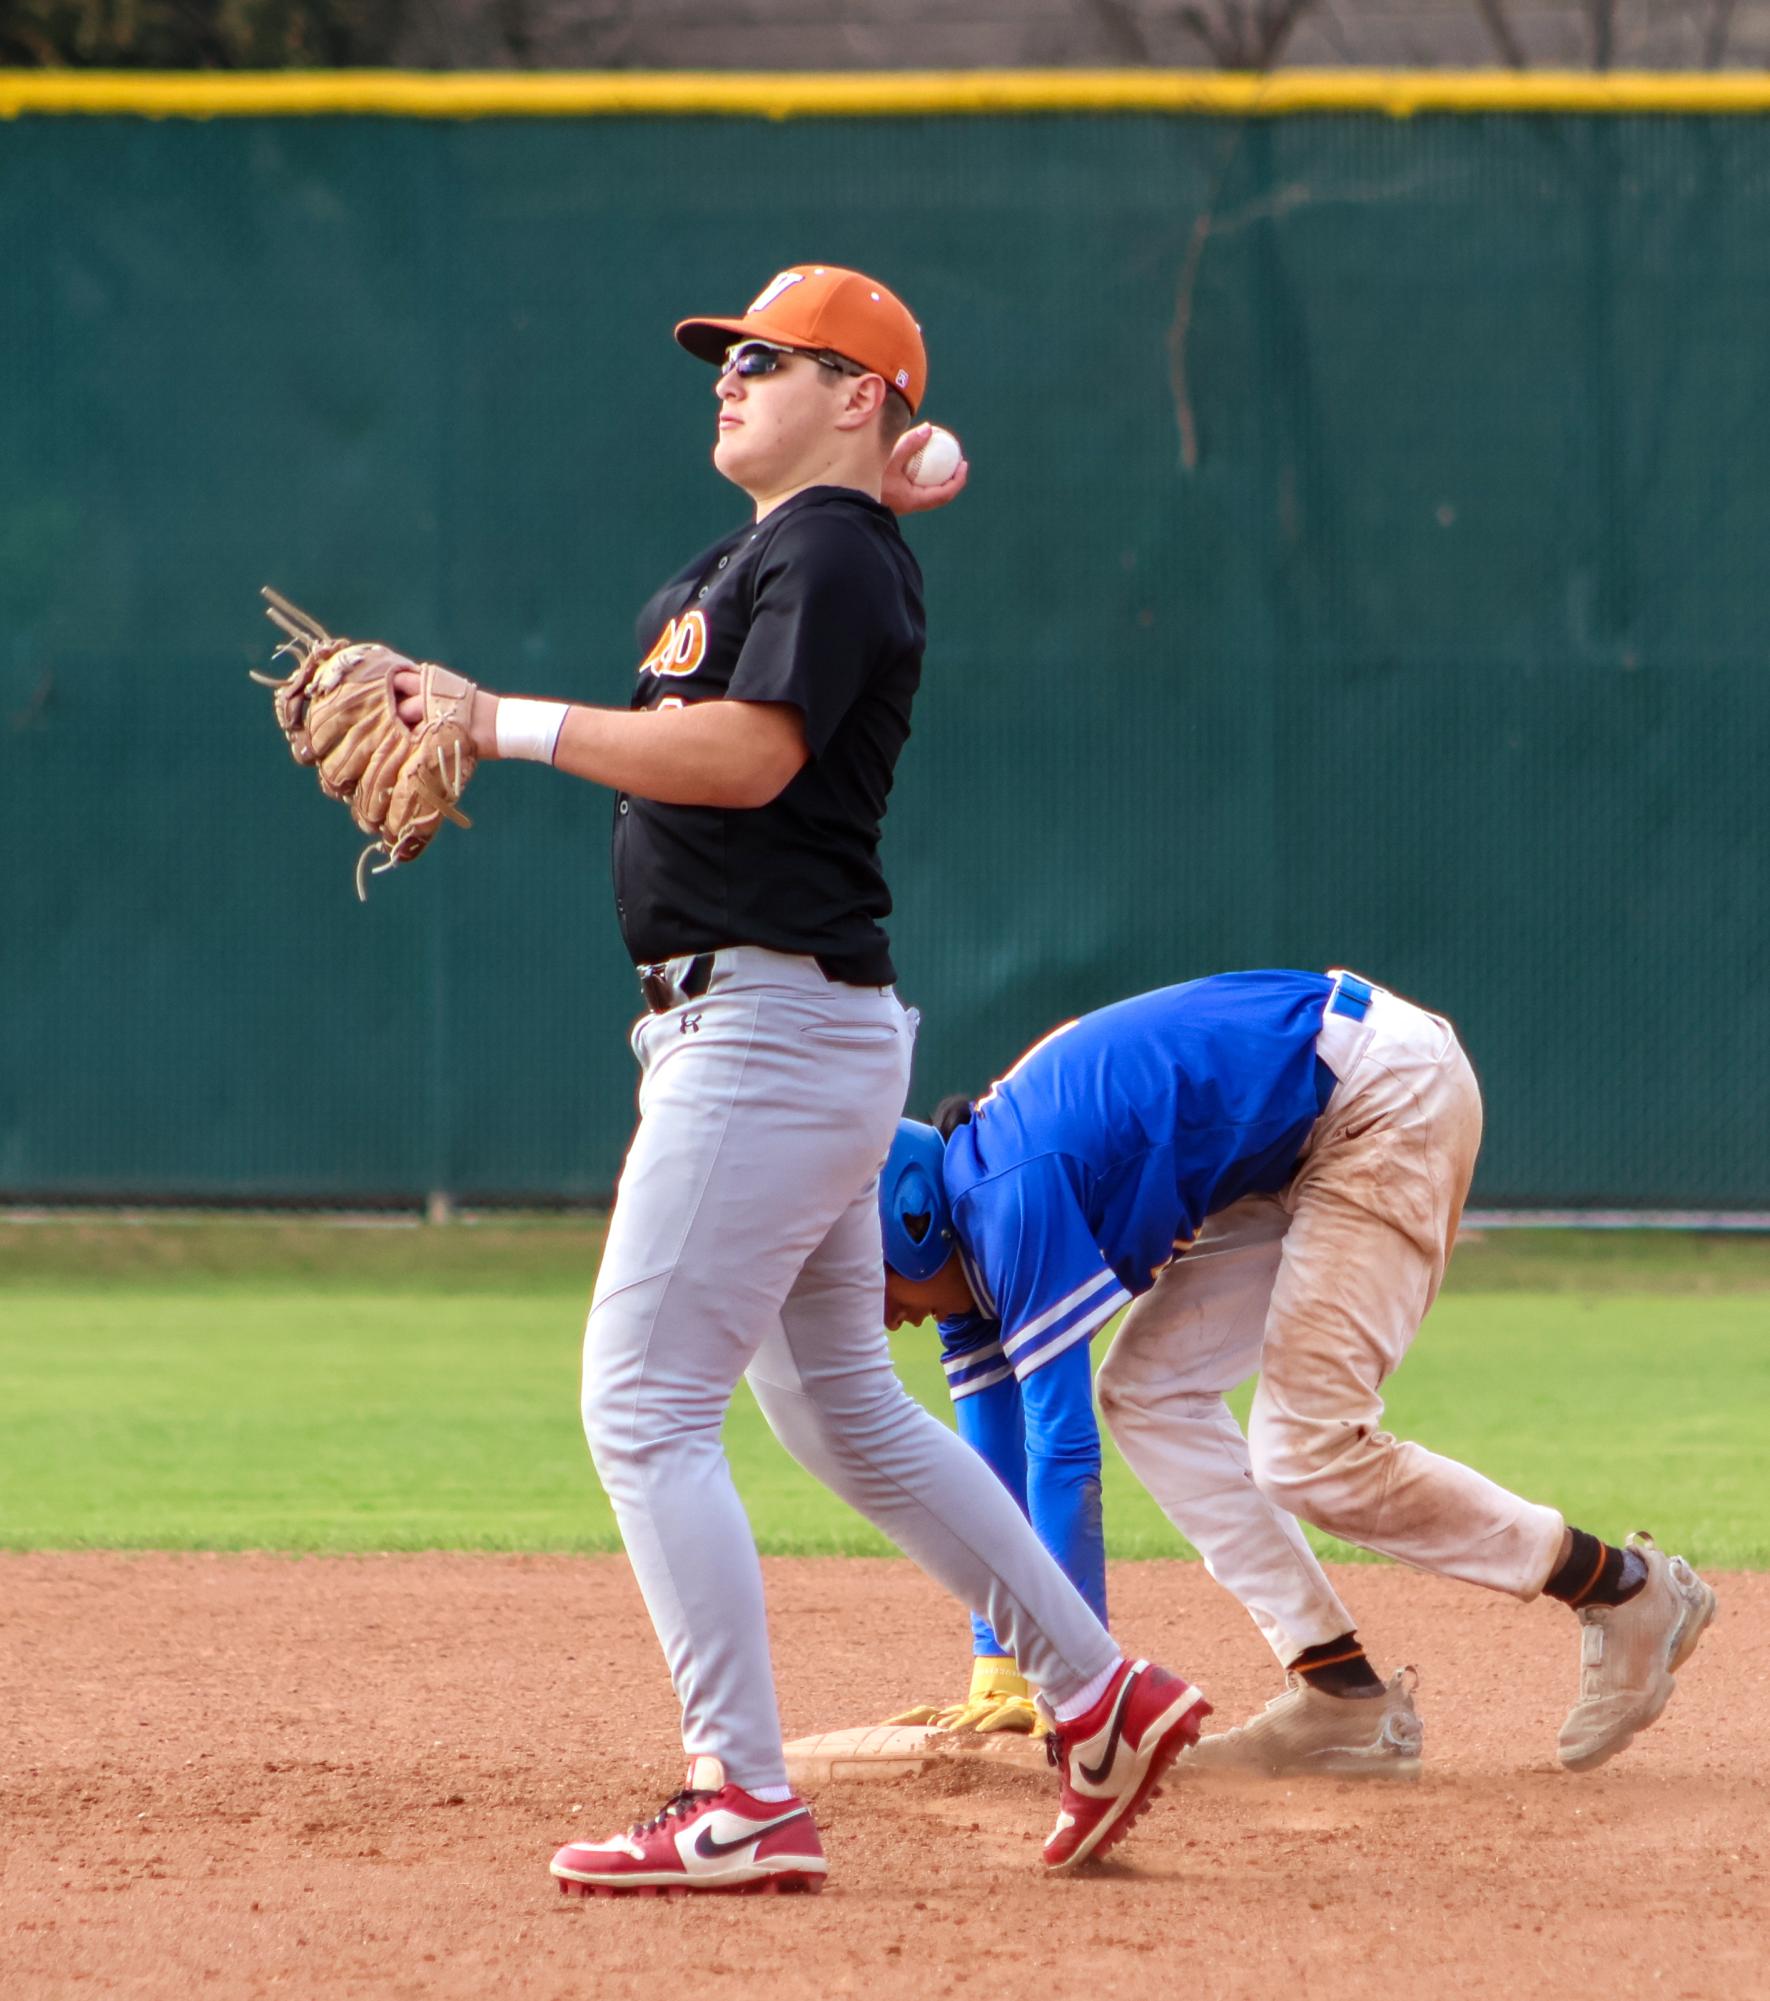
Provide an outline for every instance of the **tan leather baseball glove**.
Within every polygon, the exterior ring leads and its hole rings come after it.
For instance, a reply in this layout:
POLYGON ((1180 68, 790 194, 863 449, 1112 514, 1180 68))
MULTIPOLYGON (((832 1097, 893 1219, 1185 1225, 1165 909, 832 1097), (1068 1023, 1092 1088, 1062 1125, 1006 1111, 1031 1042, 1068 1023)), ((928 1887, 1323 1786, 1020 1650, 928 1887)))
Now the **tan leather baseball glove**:
POLYGON ((366 901, 366 869, 372 855, 386 857, 371 872, 380 873, 418 857, 447 819, 464 828, 472 825, 456 806, 477 765, 470 716, 476 684, 435 663, 416 663, 383 644, 340 639, 267 586, 267 616, 287 635, 275 654, 292 658, 292 670, 281 678, 253 671, 251 678, 273 689, 275 717, 297 763, 314 768, 324 793, 347 804, 358 827, 373 838, 356 865, 357 894, 366 901), (414 729, 399 718, 392 678, 400 668, 412 668, 420 675, 424 718, 414 729))

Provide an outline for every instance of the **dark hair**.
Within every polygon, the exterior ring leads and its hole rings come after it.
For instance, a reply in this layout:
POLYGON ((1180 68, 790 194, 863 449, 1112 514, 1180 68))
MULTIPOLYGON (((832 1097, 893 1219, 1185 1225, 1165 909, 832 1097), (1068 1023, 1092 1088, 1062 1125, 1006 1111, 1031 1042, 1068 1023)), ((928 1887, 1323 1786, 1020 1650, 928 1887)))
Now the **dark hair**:
POLYGON ((964 1094, 951 1094, 941 1099, 934 1109, 930 1122, 939 1133, 943 1141, 948 1141, 959 1127, 972 1121, 975 1103, 964 1094))
MULTIPOLYGON (((886 393, 880 408, 880 435, 885 443, 893 446, 911 427, 916 419, 904 394, 890 383, 886 383, 886 393)), ((815 358, 825 363, 833 373, 850 377, 879 372, 834 351, 810 351, 815 358)))
POLYGON ((914 415, 905 397, 896 389, 888 386, 880 417, 881 434, 886 443, 893 444, 906 433, 914 421, 914 415))

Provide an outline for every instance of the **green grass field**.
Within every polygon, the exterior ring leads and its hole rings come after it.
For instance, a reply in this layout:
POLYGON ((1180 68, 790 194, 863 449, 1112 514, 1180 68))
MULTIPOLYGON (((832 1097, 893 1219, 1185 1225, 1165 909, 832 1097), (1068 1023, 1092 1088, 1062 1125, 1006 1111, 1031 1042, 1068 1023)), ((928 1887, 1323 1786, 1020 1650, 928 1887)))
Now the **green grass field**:
MULTIPOLYGON (((577 1424, 578 1343, 601 1232, 582 1220, 354 1228, 313 1221, 0 1222, 0 1548, 607 1550, 619 1546, 577 1424)), ((1446 1291, 1390 1392, 1390 1428, 1461 1458, 1607 1536, 1641 1525, 1709 1567, 1770 1567, 1770 1239, 1512 1231, 1460 1247, 1446 1291)), ((887 1545, 785 1459, 742 1390, 728 1422, 729 1453, 765 1551, 878 1554, 887 1545)), ((1106 1478, 1109 1548, 1120 1557, 1189 1554, 1108 1446, 1106 1478)), ((897 1337, 897 1364, 912 1392, 947 1414, 930 1328, 897 1337)))

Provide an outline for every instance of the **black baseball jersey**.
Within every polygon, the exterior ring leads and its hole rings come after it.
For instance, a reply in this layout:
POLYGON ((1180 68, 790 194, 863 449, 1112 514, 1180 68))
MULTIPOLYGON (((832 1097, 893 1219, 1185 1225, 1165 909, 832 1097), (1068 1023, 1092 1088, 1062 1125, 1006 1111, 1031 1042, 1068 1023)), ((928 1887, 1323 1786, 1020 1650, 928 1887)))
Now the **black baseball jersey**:
POLYGON ((622 936, 636 964, 743 944, 814 957, 830 977, 868 986, 892 984, 895 974, 881 921, 892 908, 877 856, 881 823, 920 676, 925 630, 920 570, 888 509, 854 489, 823 485, 802 492, 697 557, 652 597, 638 623, 641 660, 631 706, 642 710, 723 698, 793 705, 802 715, 810 759, 775 800, 754 810, 672 805, 620 793, 614 809, 613 876, 622 936))

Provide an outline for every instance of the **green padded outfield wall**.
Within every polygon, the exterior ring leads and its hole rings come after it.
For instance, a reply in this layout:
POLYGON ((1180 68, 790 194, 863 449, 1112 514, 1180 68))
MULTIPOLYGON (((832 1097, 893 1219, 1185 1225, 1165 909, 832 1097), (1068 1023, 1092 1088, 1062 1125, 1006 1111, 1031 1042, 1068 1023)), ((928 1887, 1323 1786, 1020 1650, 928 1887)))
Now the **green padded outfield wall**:
POLYGON ((247 670, 270 650, 256 589, 271 581, 340 630, 384 636, 516 690, 622 704, 637 657, 631 621, 655 583, 743 512, 709 467, 713 378, 670 342, 676 316, 738 309, 782 263, 816 256, 872 269, 905 292, 927 327, 932 414, 961 431, 976 470, 961 505, 908 527, 926 572, 932 641, 887 834, 903 992, 925 1015, 913 1104, 986 1079, 1054 1021, 1141 988, 1234 966, 1349 964, 1455 1017, 1485 1081, 1489 1126, 1476 1197, 1489 1203, 1770 1206, 1770 848, 1770 127, 1762 118, 1019 116, 790 120, 20 117, 0 125, 0 839, 4 839, 0 1190, 12 1197, 594 1196, 612 1186, 632 1113, 632 983, 611 914, 607 795, 524 766, 487 769, 468 800, 478 826, 354 900, 355 830, 288 761, 247 670))

